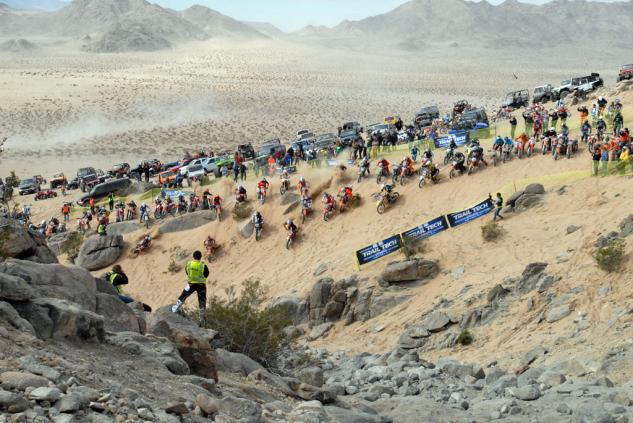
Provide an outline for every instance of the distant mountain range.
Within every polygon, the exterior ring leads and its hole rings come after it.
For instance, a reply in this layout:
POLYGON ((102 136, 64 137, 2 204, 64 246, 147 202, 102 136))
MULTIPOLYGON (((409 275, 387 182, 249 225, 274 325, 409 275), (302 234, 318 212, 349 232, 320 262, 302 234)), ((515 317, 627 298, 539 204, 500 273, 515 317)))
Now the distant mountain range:
POLYGON ((86 49, 96 51, 156 50, 170 47, 177 43, 212 38, 254 39, 285 38, 294 41, 361 50, 383 48, 416 52, 440 48, 537 49, 551 47, 589 52, 606 52, 630 50, 630 42, 625 34, 628 21, 633 15, 633 1, 607 3, 582 0, 556 0, 539 6, 508 0, 495 7, 486 1, 476 2, 461 0, 412 0, 389 12, 357 21, 344 21, 334 27, 310 26, 288 35, 270 24, 257 22, 241 22, 203 6, 193 6, 181 12, 161 7, 144 0, 74 0, 58 10, 50 12, 18 11, 15 6, 48 9, 65 4, 58 0, 1 0, 9 5, 0 4, 0 36, 11 37, 47 36, 66 37, 84 41, 86 49))
POLYGON ((608 48, 615 47, 630 48, 630 42, 623 32, 621 22, 628 22, 633 16, 633 1, 608 3, 582 0, 556 0, 539 6, 508 0, 496 7, 486 1, 476 2, 460 0, 413 0, 387 13, 357 21, 344 21, 333 28, 321 27, 307 27, 292 35, 294 39, 348 47, 384 46, 409 50, 422 50, 435 46, 452 46, 502 48, 554 46, 608 48))
POLYGON ((78 40, 83 38, 87 50, 109 52, 155 50, 169 47, 176 43, 219 37, 245 39, 265 39, 270 37, 252 26, 238 21, 203 6, 194 6, 183 11, 167 9, 143 0, 75 0, 59 10, 51 12, 35 12, 25 13, 6 6, 0 7, 0 35, 15 37, 42 36, 71 37, 78 40))
POLYGON ((59 0, 4 0, 3 2, 10 7, 14 9, 29 10, 29 9, 49 11, 53 11, 58 10, 62 8, 69 3, 59 0))

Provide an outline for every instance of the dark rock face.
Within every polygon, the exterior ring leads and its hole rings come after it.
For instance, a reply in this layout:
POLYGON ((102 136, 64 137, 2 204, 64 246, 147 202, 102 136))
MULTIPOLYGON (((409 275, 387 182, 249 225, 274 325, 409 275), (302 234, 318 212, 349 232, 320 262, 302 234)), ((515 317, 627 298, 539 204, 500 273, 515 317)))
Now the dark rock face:
POLYGON ((2 217, 0 217, 0 258, 12 258, 48 264, 53 263, 59 263, 54 254, 47 245, 45 238, 37 233, 26 230, 16 220, 2 217))

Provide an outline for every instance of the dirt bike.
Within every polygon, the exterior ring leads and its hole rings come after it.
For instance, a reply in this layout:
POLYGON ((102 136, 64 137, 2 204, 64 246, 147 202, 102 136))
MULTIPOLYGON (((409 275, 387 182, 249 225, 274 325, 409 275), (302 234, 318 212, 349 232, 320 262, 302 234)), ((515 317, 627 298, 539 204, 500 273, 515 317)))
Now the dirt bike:
POLYGON ((116 222, 123 222, 125 213, 124 209, 120 207, 117 207, 116 212, 116 222))
POLYGON ((558 160, 559 157, 566 154, 567 147, 567 143, 559 141, 557 141, 555 146, 553 149, 553 154, 554 160, 558 160))
POLYGON ((308 216, 312 211, 312 209, 310 208, 302 207, 301 214, 301 223, 303 224, 308 216))
POLYGON ((150 247, 151 243, 151 238, 146 241, 148 242, 145 242, 145 238, 140 242, 136 245, 136 246, 131 252, 131 254, 135 257, 144 252, 150 247))
POLYGON ((217 218, 219 223, 221 221, 222 209, 221 205, 217 204, 212 204, 211 207, 215 212, 217 218))
POLYGON ((336 204, 334 201, 331 206, 328 205, 324 205, 323 212, 323 218, 326 222, 331 218, 329 217, 333 216, 336 210, 336 204))
POLYGON ((288 179, 282 179, 282 180, 280 188, 280 194, 283 196, 289 189, 289 183, 288 179))
POLYGON ((288 233, 286 243, 286 248, 289 250, 296 240, 298 229, 295 231, 289 230, 288 233))
POLYGON ((504 145, 502 149, 502 159, 503 163, 506 163, 506 161, 510 161, 512 158, 512 153, 513 145, 505 144, 504 145))
POLYGON ((452 160, 452 157, 453 159, 455 153, 453 148, 449 148, 446 152, 444 159, 444 165, 448 165, 452 160))
POLYGON ((370 172, 369 171, 369 164, 365 165, 367 166, 361 166, 359 167, 358 178, 357 182, 360 183, 363 177, 367 176, 365 175, 369 176, 370 172))
POLYGON ((200 202, 196 196, 195 198, 190 201, 187 208, 187 212, 190 213, 196 211, 200 206, 200 202))
POLYGON ((400 196, 398 192, 393 191, 386 194, 376 194, 380 198, 377 204, 377 210, 378 214, 383 214, 386 210, 387 207, 395 203, 399 200, 400 196))
POLYGON ((388 171, 386 171, 382 165, 379 165, 379 169, 377 173, 376 180, 377 184, 381 184, 383 178, 387 178, 388 176, 388 171))
POLYGON ((261 237, 261 233, 263 228, 263 223, 257 223, 255 224, 254 225, 255 237, 256 241, 259 241, 261 237))
POLYGON ((528 140, 528 145, 526 151, 527 157, 531 157, 534 151, 535 146, 536 142, 534 138, 530 138, 529 142, 528 140))
MULTIPOLYGON (((495 166, 496 167, 499 161, 499 148, 493 148, 493 150, 491 152, 491 158, 493 166, 495 166)), ((467 173, 470 174, 470 173, 471 172, 467 173)))
POLYGON ((467 173, 469 175, 471 175, 475 169, 478 169, 481 165, 481 161, 480 159, 476 157, 473 157, 469 159, 469 165, 467 173))
POLYGON ((449 178, 451 179, 457 176, 458 175, 463 175, 463 173, 467 171, 463 164, 463 162, 459 168, 458 166, 458 162, 454 160, 453 159, 452 166, 452 167, 449 173, 449 178))
POLYGON ((578 140, 569 140, 567 146, 567 150, 566 155, 567 159, 570 159, 578 150, 578 140))
POLYGON ((425 185, 427 180, 427 179, 434 183, 438 183, 437 175, 439 175, 439 169, 435 168, 435 174, 434 176, 430 166, 422 166, 420 169, 420 176, 418 185, 421 190, 425 185))
POLYGON ((146 228, 149 228, 149 224, 150 218, 149 213, 145 212, 141 217, 141 223, 145 225, 146 228))
POLYGON ((136 209, 132 207, 128 207, 128 208, 126 216, 126 220, 134 220, 136 216, 136 209))
POLYGON ((267 192, 266 188, 258 187, 258 198, 262 205, 264 204, 266 200, 267 192))
POLYGON ((156 207, 154 211, 154 218, 157 219, 162 219, 166 217, 167 216, 167 212, 163 204, 162 203, 156 207))
POLYGON ((524 154, 525 147, 522 141, 517 141, 516 143, 515 141, 515 146, 516 154, 518 159, 522 159, 524 154))
POLYGON ((541 151, 544 156, 552 147, 552 140, 548 137, 544 137, 541 144, 541 151))

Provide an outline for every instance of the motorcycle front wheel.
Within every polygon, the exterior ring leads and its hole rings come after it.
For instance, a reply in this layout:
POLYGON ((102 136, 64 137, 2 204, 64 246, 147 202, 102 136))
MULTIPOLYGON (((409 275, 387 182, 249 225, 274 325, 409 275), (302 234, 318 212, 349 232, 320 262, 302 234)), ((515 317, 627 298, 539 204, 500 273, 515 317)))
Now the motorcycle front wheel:
POLYGON ((419 183, 418 185, 420 189, 424 189, 422 188, 424 187, 426 182, 426 178, 425 177, 421 177, 423 178, 420 178, 419 183))
POLYGON ((382 215, 385 211, 385 207, 384 202, 380 202, 377 207, 377 212, 382 215))

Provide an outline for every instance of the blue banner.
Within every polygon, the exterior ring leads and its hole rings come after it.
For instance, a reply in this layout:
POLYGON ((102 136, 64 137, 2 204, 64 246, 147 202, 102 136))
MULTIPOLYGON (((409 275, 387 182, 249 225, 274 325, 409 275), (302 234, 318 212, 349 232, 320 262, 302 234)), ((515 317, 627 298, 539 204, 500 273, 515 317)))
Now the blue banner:
POLYGON ((445 216, 441 216, 415 228, 409 230, 401 234, 403 239, 408 240, 416 241, 428 238, 433 236, 441 232, 448 230, 449 226, 445 216))
POLYGON ((440 137, 435 140, 435 144, 436 148, 448 148, 452 140, 458 147, 467 143, 469 139, 469 135, 468 131, 457 131, 454 133, 450 134, 440 137))
POLYGON ((451 213, 446 216, 451 227, 453 228, 464 224, 477 219, 489 213, 493 210, 494 206, 491 200, 487 199, 486 200, 468 209, 455 213, 451 213))
POLYGON ((170 197, 173 201, 173 199, 177 199, 181 195, 187 197, 193 192, 189 192, 177 190, 161 190, 161 197, 163 198, 170 197))
POLYGON ((356 252, 356 257, 359 265, 363 265, 369 263, 394 252, 398 250, 402 247, 402 241, 399 235, 395 235, 382 241, 357 251, 356 252))

